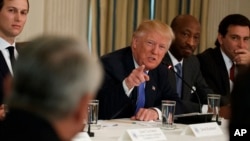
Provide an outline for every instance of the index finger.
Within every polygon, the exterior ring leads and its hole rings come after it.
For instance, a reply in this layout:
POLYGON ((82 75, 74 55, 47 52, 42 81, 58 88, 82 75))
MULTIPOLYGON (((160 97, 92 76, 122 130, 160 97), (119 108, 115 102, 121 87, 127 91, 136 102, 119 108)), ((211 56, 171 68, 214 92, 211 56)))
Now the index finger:
POLYGON ((144 72, 145 66, 146 65, 142 65, 137 68, 139 70, 137 71, 144 72))

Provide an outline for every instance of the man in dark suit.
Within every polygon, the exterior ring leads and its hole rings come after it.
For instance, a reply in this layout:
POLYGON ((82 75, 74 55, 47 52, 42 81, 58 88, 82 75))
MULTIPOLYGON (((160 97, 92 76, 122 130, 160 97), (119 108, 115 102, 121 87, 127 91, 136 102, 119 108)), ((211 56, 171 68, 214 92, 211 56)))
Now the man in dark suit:
POLYGON ((175 34, 175 39, 170 47, 169 52, 165 56, 162 62, 167 67, 169 67, 168 72, 168 76, 171 82, 172 88, 178 93, 180 98, 181 98, 183 103, 189 112, 201 112, 201 104, 207 104, 207 94, 213 92, 208 86, 205 81, 201 73, 199 66, 200 65, 198 60, 193 54, 199 43, 200 33, 200 24, 196 18, 190 15, 178 15, 172 20, 171 26, 175 34), (176 65, 180 64, 181 76, 177 76, 178 69, 176 65), (179 89, 177 82, 181 80, 179 89), (183 77, 182 81, 179 77, 183 77))
POLYGON ((248 18, 242 15, 238 14, 232 14, 227 16, 220 22, 219 26, 217 39, 215 43, 216 47, 214 48, 210 48, 206 50, 202 53, 198 55, 199 60, 201 65, 200 66, 203 75, 205 79, 209 86, 213 89, 215 93, 222 95, 221 100, 221 106, 228 105, 231 91, 233 86, 233 77, 241 70, 250 65, 249 39, 250 37, 250 22, 248 18))
POLYGON ((23 28, 27 18, 27 16, 29 9, 29 4, 28 0, 11 0, 13 1, 7 0, 0 0, 0 52, 0 121, 4 116, 4 112, 3 95, 3 82, 7 75, 11 75, 13 74, 12 65, 14 58, 16 58, 18 53, 17 52, 15 46, 15 37, 19 35, 21 32, 23 28))
POLYGON ((176 112, 179 113, 181 108, 177 94, 172 90, 168 81, 167 71, 165 66, 161 64, 161 61, 168 49, 174 37, 172 30, 168 25, 156 20, 149 20, 141 23, 133 35, 131 47, 127 47, 105 55, 101 57, 101 60, 105 69, 105 80, 101 89, 98 93, 97 98, 99 101, 99 119, 125 118, 129 118, 137 120, 156 120, 162 117, 160 109, 161 105, 161 100, 167 99, 177 101, 176 112), (140 93, 138 88, 143 84, 142 88, 145 93, 141 96, 144 100, 144 104, 140 107, 140 93))
POLYGON ((7 90, 11 92, 11 97, 8 97, 6 103, 9 107, 9 111, 4 120, 0 122, 0 140, 7 141, 12 141, 16 140, 25 141, 70 141, 77 133, 82 131, 88 120, 88 104, 92 98, 93 99, 101 81, 103 72, 100 62, 96 61, 88 52, 87 47, 83 46, 77 41, 71 38, 63 37, 39 37, 33 41, 20 51, 19 57, 15 64, 14 76, 13 83, 7 83, 13 87, 7 90))

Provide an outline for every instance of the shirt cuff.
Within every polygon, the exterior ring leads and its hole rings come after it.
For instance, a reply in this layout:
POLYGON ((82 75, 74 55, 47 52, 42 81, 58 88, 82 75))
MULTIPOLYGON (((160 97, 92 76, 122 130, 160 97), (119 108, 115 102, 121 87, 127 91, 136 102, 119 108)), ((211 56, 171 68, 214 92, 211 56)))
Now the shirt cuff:
POLYGON ((155 108, 151 108, 157 111, 156 112, 158 113, 158 119, 161 120, 162 120, 162 113, 159 109, 154 107, 155 108))
POLYGON ((134 88, 133 86, 129 91, 129 89, 126 84, 125 82, 125 78, 122 83, 123 87, 124 90, 126 95, 129 97, 134 88))

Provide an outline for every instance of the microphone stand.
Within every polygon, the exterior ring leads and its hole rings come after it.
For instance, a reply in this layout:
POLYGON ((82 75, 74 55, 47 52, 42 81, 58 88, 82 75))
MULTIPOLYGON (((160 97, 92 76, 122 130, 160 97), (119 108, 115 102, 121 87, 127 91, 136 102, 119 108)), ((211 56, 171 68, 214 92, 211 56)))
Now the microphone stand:
POLYGON ((183 78, 184 77, 182 77, 173 69, 172 65, 170 65, 166 64, 168 69, 175 73, 176 76, 181 79, 184 84, 194 93, 195 93, 196 97, 198 101, 199 107, 199 112, 202 113, 202 108, 199 95, 198 95, 196 90, 191 87, 183 78))
POLYGON ((91 123, 88 122, 88 131, 87 132, 90 137, 94 137, 94 132, 91 132, 91 123))

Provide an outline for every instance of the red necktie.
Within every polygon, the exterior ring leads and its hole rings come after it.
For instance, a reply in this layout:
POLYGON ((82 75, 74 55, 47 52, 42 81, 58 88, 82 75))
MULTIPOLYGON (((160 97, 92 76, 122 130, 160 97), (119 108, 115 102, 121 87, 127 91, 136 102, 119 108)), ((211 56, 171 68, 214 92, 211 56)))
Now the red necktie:
POLYGON ((234 81, 235 71, 235 67, 234 63, 233 63, 230 69, 230 76, 229 77, 231 81, 234 81))

